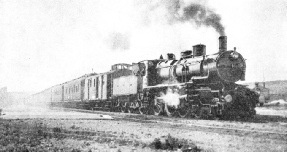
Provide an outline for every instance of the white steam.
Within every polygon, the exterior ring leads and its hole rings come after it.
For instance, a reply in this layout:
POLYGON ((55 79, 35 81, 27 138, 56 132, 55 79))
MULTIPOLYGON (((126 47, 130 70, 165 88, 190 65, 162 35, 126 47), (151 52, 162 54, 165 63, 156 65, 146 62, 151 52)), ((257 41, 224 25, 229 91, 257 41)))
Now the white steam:
POLYGON ((177 108, 178 108, 178 107, 180 103, 180 96, 177 89, 171 90, 173 89, 168 88, 165 94, 163 93, 161 93, 160 97, 157 98, 160 99, 167 105, 170 106, 177 108))

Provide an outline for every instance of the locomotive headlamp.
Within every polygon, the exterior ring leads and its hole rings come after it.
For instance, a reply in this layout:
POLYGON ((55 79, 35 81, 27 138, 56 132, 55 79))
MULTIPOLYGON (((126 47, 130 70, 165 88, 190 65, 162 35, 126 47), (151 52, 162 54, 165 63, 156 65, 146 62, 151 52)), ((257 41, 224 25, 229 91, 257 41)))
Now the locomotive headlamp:
POLYGON ((239 58, 239 54, 236 52, 234 52, 229 55, 234 59, 238 59, 239 58))
POLYGON ((229 94, 224 97, 224 98, 226 102, 230 103, 232 100, 232 96, 229 94))

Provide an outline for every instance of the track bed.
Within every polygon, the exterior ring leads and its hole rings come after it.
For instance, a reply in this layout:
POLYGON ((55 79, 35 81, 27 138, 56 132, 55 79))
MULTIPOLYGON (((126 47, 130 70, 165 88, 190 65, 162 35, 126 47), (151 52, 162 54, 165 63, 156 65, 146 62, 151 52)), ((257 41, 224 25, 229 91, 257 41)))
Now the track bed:
POLYGON ((1 150, 8 150, 12 147, 28 148, 31 151, 37 151, 41 150, 46 151, 52 150, 67 151, 77 150, 82 151, 106 151, 130 151, 133 149, 139 151, 156 151, 155 147, 152 143, 157 139, 162 140, 167 139, 169 135, 186 146, 196 146, 200 149, 215 151, 282 151, 287 150, 287 122, 286 117, 278 116, 256 115, 254 119, 246 121, 239 120, 237 121, 205 120, 173 118, 159 116, 141 115, 122 113, 114 113, 97 111, 86 113, 81 112, 61 111, 53 109, 51 113, 37 114, 37 117, 31 115, 17 119, 13 119, 9 118, 9 113, 3 116, 0 124, 1 128, 1 134, 6 136, 1 137, 1 150), (114 119, 98 119, 103 115, 109 115, 114 119), (57 112, 68 115, 66 117, 58 117, 57 112), (13 142, 7 143, 8 138, 13 142))

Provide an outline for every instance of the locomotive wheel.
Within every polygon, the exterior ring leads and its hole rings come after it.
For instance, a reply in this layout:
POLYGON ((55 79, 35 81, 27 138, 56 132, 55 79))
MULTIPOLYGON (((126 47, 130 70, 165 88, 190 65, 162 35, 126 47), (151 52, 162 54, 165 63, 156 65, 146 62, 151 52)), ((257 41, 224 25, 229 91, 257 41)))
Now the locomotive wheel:
POLYGON ((127 108, 127 112, 130 113, 134 113, 134 106, 132 105, 135 105, 131 102, 131 103, 126 105, 128 106, 125 108, 127 108))
POLYGON ((133 113, 140 114, 139 111, 140 105, 140 101, 136 101, 134 102, 135 108, 131 110, 133 110, 133 113))
POLYGON ((180 108, 177 110, 178 114, 179 117, 183 118, 187 117, 189 113, 189 109, 185 107, 181 108, 180 108))
POLYGON ((199 118, 200 116, 200 109, 199 105, 193 105, 190 110, 189 112, 191 117, 194 118, 199 118))
POLYGON ((149 108, 143 107, 139 107, 139 113, 143 115, 143 114, 147 114, 149 110, 147 109, 149 108))
POLYGON ((179 107, 177 111, 178 112, 178 116, 182 118, 183 118, 187 117, 189 113, 189 108, 187 104, 186 106, 186 100, 184 99, 183 101, 182 99, 179 107))
POLYGON ((144 110, 145 112, 143 105, 142 107, 142 102, 140 101, 138 101, 138 106, 137 110, 138 108, 138 113, 142 115, 144 114, 144 110))
POLYGON ((113 103, 113 107, 112 111, 119 112, 121 112, 121 105, 119 101, 115 101, 115 103, 113 103))
POLYGON ((129 107, 127 107, 127 113, 133 113, 133 109, 129 107))
POLYGON ((199 113, 200 118, 204 119, 208 119, 210 115, 210 109, 205 107, 202 107, 200 110, 200 115, 199 113))
POLYGON ((127 110, 127 103, 125 102, 121 104, 120 108, 122 113, 125 113, 127 110))
POLYGON ((152 114, 157 116, 161 114, 160 113, 162 112, 162 104, 156 100, 158 99, 156 97, 154 100, 154 104, 156 104, 152 106, 152 114))
POLYGON ((141 115, 145 114, 148 114, 149 112, 149 108, 144 106, 143 106, 142 102, 139 101, 139 106, 138 110, 139 114, 143 114, 141 115))
POLYGON ((157 116, 160 115, 160 114, 162 111, 161 105, 154 105, 153 108, 153 114, 157 116))
POLYGON ((178 112, 176 108, 174 107, 169 107, 168 105, 166 113, 168 117, 171 117, 179 115, 178 114, 178 112))

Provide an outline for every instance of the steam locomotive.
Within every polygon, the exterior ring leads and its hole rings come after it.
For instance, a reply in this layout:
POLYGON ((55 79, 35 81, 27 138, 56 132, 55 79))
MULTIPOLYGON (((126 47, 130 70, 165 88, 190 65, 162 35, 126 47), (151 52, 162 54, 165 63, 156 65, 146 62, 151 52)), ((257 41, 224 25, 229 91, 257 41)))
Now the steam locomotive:
POLYGON ((129 64, 122 63, 113 65, 110 71, 98 74, 94 73, 88 74, 70 81, 54 86, 31 96, 26 100, 42 103, 47 103, 51 106, 97 110, 116 111, 145 114, 187 117, 211 118, 218 117, 251 117, 256 114, 255 107, 258 102, 258 95, 253 91, 244 86, 234 83, 240 80, 244 80, 246 67, 245 59, 235 50, 227 50, 227 37, 222 35, 219 39, 219 50, 216 54, 206 55, 206 46, 201 44, 193 46, 193 50, 183 51, 179 60, 176 60, 174 54, 167 54, 167 58, 160 57, 159 59, 148 60, 144 60, 137 63, 129 64))

